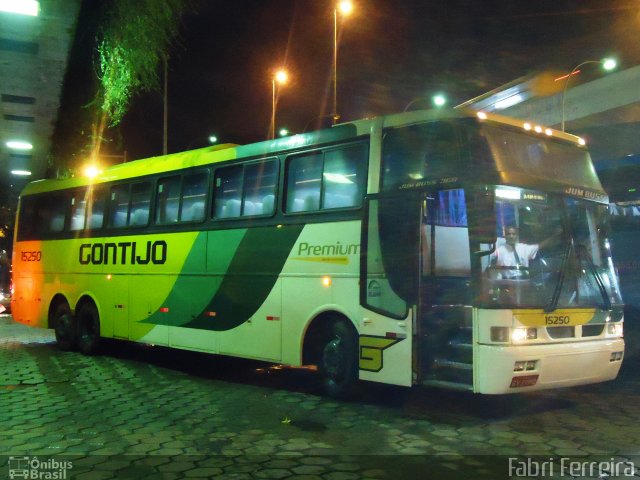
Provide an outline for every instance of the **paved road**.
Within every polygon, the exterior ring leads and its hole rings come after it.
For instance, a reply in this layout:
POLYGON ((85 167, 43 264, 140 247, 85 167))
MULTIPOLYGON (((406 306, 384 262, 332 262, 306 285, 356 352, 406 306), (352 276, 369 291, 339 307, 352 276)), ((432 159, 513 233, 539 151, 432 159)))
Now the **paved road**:
POLYGON ((353 402, 338 402, 319 396, 313 377, 305 371, 272 368, 258 363, 123 343, 109 345, 108 355, 93 357, 56 350, 51 331, 24 327, 0 315, 0 456, 0 479, 36 470, 42 479, 57 473, 71 479, 171 479, 175 478, 340 480, 436 478, 440 479, 513 478, 597 478, 599 470, 616 469, 619 478, 640 477, 640 437, 640 376, 637 357, 627 359, 621 376, 613 383, 519 396, 487 397, 428 389, 405 389, 371 385, 353 402))

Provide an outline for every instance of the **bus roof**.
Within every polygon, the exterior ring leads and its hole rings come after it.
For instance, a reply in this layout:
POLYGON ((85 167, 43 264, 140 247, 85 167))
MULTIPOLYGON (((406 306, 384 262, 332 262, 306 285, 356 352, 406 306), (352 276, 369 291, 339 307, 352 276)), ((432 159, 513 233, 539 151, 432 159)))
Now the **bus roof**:
POLYGON ((468 109, 447 110, 418 110, 342 123, 327 129, 244 145, 224 144, 148 158, 115 165, 107 168, 95 177, 78 176, 66 179, 48 179, 31 182, 23 190, 22 195, 26 195, 96 184, 200 166, 243 158, 258 158, 278 153, 346 140, 370 133, 374 127, 385 128, 438 120, 458 118, 477 118, 481 121, 495 122, 527 130, 532 130, 577 144, 584 144, 578 137, 559 131, 537 126, 531 122, 527 122, 491 113, 486 114, 468 109))

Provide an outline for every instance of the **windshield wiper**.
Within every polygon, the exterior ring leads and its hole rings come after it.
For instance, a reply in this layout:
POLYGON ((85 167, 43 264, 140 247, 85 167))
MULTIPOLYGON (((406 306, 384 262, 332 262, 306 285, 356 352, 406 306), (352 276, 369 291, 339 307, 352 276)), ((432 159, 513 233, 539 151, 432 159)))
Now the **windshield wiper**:
POLYGON ((599 290, 604 301, 604 310, 611 310, 611 303, 605 286, 601 276, 598 271, 592 259, 587 250, 585 245, 579 244, 576 248, 576 253, 579 260, 585 260, 589 269, 591 273, 594 277, 599 290))
POLYGON ((558 281, 556 285, 551 299, 544 309, 545 313, 549 313, 555 310, 557 306, 561 293, 566 275, 566 266, 572 250, 573 246, 573 240, 574 239, 570 238, 566 245, 564 254, 562 260, 558 281))

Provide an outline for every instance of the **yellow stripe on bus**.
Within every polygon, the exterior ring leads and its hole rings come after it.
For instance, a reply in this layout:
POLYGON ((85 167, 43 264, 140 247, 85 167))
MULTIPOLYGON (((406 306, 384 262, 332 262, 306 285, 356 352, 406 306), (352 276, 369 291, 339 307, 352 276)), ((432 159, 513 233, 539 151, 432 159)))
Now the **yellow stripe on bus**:
POLYGON ((573 326, 586 324, 593 320, 596 315, 596 309, 559 309, 549 313, 545 312, 540 309, 532 309, 530 310, 513 310, 513 318, 525 326, 535 327, 546 326, 573 326))

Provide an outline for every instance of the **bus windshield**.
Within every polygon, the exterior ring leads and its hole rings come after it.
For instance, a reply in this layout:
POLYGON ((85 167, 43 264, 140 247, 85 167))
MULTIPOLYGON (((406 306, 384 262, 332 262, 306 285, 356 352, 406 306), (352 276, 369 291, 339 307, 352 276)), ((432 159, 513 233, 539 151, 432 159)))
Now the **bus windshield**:
POLYGON ((578 307, 607 309, 622 302, 616 274, 611 258, 608 237, 607 206, 570 198, 552 197, 542 193, 506 187, 497 187, 495 210, 498 229, 498 238, 492 253, 484 257, 480 302, 483 306, 493 308, 544 308, 547 312, 559 308, 578 307))

